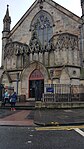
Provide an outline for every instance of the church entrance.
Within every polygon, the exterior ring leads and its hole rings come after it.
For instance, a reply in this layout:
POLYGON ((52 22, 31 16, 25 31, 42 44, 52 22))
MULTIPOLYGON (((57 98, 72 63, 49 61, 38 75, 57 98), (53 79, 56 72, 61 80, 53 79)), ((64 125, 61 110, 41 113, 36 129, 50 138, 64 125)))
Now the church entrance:
POLYGON ((35 100, 41 100, 43 92, 44 92, 44 79, 42 73, 37 69, 35 70, 31 73, 31 74, 29 78, 29 98, 35 98, 35 100))

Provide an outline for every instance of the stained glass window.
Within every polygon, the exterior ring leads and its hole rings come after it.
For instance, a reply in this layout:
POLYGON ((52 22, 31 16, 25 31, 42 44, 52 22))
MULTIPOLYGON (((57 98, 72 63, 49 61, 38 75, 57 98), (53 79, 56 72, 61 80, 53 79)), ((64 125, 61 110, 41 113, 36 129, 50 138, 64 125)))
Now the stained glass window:
POLYGON ((53 31, 53 30, 52 26, 53 28, 53 22, 52 18, 49 14, 49 13, 46 12, 42 10, 42 11, 39 12, 34 18, 31 24, 31 28, 32 32, 34 29, 37 33, 39 39, 42 45, 44 45, 45 43, 49 43, 47 42, 51 39, 53 31))

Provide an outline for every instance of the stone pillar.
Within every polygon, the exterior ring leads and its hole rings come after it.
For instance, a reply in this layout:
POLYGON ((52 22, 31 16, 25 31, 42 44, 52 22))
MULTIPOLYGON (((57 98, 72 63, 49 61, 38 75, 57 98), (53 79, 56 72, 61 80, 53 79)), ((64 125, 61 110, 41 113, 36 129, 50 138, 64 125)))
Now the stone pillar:
POLYGON ((50 66, 54 66, 55 62, 55 58, 54 51, 50 52, 50 61, 49 59, 50 63, 50 66))
POLYGON ((17 68, 21 68, 22 66, 22 55, 17 55, 17 61, 16 66, 17 68))
POLYGON ((80 66, 80 53, 78 48, 77 53, 77 65, 80 66))
POLYGON ((72 50, 69 46, 68 53, 68 59, 69 65, 72 65, 72 50))
POLYGON ((57 65, 61 64, 60 63, 60 50, 58 49, 56 49, 56 55, 57 59, 56 62, 57 60, 57 65))
POLYGON ((74 65, 74 49, 72 49, 72 65, 74 65))
POLYGON ((39 62, 43 63, 42 53, 39 53, 39 62))
POLYGON ((77 66, 78 60, 78 49, 76 47, 74 50, 74 62, 75 66, 77 66))
POLYGON ((39 61, 38 60, 38 53, 34 53, 33 56, 33 60, 39 61))
POLYGON ((84 0, 81 0, 81 2, 82 14, 81 19, 82 17, 82 24, 80 28, 80 41, 81 45, 80 46, 81 50, 80 48, 81 52, 81 60, 82 58, 81 63, 82 67, 84 67, 84 0))
POLYGON ((48 52, 45 52, 45 65, 48 66, 48 62, 49 58, 48 56, 48 52))
POLYGON ((30 62, 32 62, 33 58, 33 56, 31 52, 30 54, 30 62))

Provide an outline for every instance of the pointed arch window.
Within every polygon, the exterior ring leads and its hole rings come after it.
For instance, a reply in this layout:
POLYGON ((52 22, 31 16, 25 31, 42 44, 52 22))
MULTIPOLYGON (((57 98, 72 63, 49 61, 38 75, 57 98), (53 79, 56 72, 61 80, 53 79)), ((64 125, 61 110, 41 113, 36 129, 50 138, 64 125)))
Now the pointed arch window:
POLYGON ((31 31, 34 31, 35 30, 40 41, 43 46, 45 43, 48 43, 52 36, 53 32, 53 27, 52 29, 53 25, 53 20, 49 13, 48 13, 45 11, 41 10, 34 18, 31 24, 31 31))

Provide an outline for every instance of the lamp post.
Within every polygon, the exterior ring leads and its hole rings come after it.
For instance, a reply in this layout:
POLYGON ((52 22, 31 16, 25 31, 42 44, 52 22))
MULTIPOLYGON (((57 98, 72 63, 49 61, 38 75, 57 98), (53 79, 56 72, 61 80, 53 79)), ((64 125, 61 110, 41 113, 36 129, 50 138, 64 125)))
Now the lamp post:
POLYGON ((17 73, 17 81, 16 79, 17 87, 17 96, 18 94, 18 89, 19 77, 19 73, 17 73))
POLYGON ((0 102, 2 99, 2 97, 4 86, 3 84, 0 84, 0 102))
POLYGON ((53 97, 53 102, 54 100, 54 91, 53 78, 53 74, 54 70, 52 70, 54 69, 50 70, 50 74, 51 82, 52 93, 53 97))

